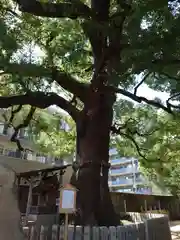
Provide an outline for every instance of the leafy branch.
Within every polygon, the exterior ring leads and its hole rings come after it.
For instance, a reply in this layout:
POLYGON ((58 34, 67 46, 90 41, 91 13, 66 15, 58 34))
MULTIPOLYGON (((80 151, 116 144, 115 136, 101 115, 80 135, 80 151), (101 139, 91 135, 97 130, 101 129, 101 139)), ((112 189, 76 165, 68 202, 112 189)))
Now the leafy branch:
POLYGON ((11 96, 0 96, 0 108, 6 108, 17 105, 30 105, 39 108, 44 109, 52 105, 54 105, 58 106, 69 113, 75 121, 77 120, 77 116, 79 112, 78 109, 69 102, 62 97, 52 92, 50 92, 46 94, 43 92, 39 92, 41 91, 37 92, 29 92, 23 95, 11 96))
POLYGON ((175 105, 169 102, 175 98, 180 96, 180 93, 177 93, 173 95, 168 98, 166 102, 167 106, 170 108, 180 109, 180 106, 175 105))
POLYGON ((72 19, 83 18, 88 19, 94 15, 91 9, 80 1, 75 1, 64 3, 56 3, 58 4, 50 3, 44 3, 34 0, 28 1, 30 0, 14 0, 15 2, 19 4, 20 8, 21 11, 33 14, 33 15, 38 16, 56 18, 62 18, 66 17, 72 19))
POLYGON ((5 74, 20 75, 26 77, 32 77, 36 78, 38 73, 38 77, 45 78, 50 78, 57 82, 61 87, 73 94, 74 94, 83 102, 85 101, 88 85, 80 82, 78 81, 73 77, 69 74, 63 71, 60 71, 56 68, 46 68, 43 66, 30 63, 24 63, 18 64, 14 63, 4 64, 4 62, 0 62, 0 68, 4 73, 5 74))
MULTIPOLYGON (((19 139, 18 138, 19 130, 22 128, 24 128, 28 126, 30 122, 35 111, 35 108, 31 107, 31 108, 28 115, 27 115, 26 119, 24 119, 23 123, 19 124, 18 126, 14 126, 13 123, 14 118, 16 114, 22 110, 22 105, 20 105, 15 109, 13 110, 12 108, 11 113, 9 120, 8 119, 5 113, 2 116, 4 117, 5 121, 7 124, 6 123, 7 128, 9 127, 13 127, 14 131, 13 135, 11 137, 11 141, 16 143, 19 150, 21 151, 25 150, 24 149, 21 144, 19 139)), ((27 148, 26 150, 28 150, 27 148)))
POLYGON ((170 106, 171 105, 168 105, 166 106, 159 102, 155 100, 150 100, 144 97, 140 96, 138 96, 124 89, 113 87, 115 86, 106 86, 105 89, 105 91, 113 93, 119 93, 139 103, 145 102, 146 103, 152 106, 157 108, 162 109, 166 112, 171 113, 169 114, 173 114, 173 112, 170 106))
POLYGON ((22 151, 25 149, 21 146, 20 140, 17 138, 19 133, 19 130, 22 128, 28 127, 29 124, 35 112, 36 108, 31 106, 31 107, 28 114, 24 120, 23 123, 20 124, 15 127, 14 128, 14 132, 11 138, 11 141, 16 143, 18 147, 19 150, 22 151))
POLYGON ((145 75, 139 83, 135 86, 134 91, 134 95, 137 95, 137 91, 140 86, 144 83, 149 76, 150 74, 150 72, 149 72, 146 74, 145 75))
POLYGON ((8 7, 4 7, 3 4, 0 3, 0 8, 4 11, 9 13, 14 16, 18 18, 20 18, 20 16, 13 10, 8 7))
POLYGON ((137 142, 134 137, 134 135, 136 135, 140 137, 146 137, 151 135, 157 131, 159 129, 154 129, 154 130, 150 132, 142 133, 137 130, 137 128, 133 129, 132 129, 128 126, 130 121, 135 121, 137 124, 137 121, 135 119, 129 118, 125 123, 120 125, 121 126, 117 126, 117 124, 115 124, 112 126, 111 127, 111 132, 114 134, 122 136, 130 140, 134 145, 140 157, 141 157, 145 160, 147 160, 146 156, 142 153, 142 150, 146 150, 139 147, 139 146, 137 142))
MULTIPOLYGON (((119 130, 118 133, 119 135, 124 137, 130 140, 134 145, 137 151, 137 152, 141 158, 147 161, 147 160, 146 156, 142 153, 142 149, 141 149, 136 141, 133 136, 130 135, 126 133, 121 130, 119 130)), ((144 148, 143 150, 145 150, 144 148)))
POLYGON ((11 126, 13 121, 16 114, 17 113, 21 111, 22 107, 22 105, 20 105, 15 109, 14 110, 12 109, 10 118, 8 122, 8 127, 11 126))
MULTIPOLYGON (((51 134, 46 131, 42 128, 39 129, 44 132, 51 140, 54 144, 55 144, 55 143, 54 139, 53 139, 51 134)), ((37 124, 35 125, 40 124, 40 121, 36 120, 38 119, 33 118, 31 119, 37 124)))

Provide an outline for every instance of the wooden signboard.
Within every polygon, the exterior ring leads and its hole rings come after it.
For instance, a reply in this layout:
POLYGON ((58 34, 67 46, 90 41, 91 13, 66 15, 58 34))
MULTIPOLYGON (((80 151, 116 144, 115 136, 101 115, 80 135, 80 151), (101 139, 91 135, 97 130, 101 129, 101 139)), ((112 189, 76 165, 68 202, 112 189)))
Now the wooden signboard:
POLYGON ((76 208, 76 195, 77 191, 76 188, 69 184, 65 186, 66 187, 61 188, 60 193, 60 204, 59 209, 60 213, 69 214, 73 214, 71 213, 75 212, 76 208))
POLYGON ((75 212, 76 210, 76 197, 77 189, 71 185, 69 184, 62 188, 61 187, 60 194, 60 201, 59 212, 65 214, 65 226, 64 239, 67 240, 68 238, 68 214, 71 214, 75 212))

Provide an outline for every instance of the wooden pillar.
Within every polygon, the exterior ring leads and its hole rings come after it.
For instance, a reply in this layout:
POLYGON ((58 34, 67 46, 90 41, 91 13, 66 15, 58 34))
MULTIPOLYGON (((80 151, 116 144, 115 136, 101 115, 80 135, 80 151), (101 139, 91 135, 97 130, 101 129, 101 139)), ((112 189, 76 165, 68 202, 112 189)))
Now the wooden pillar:
POLYGON ((25 225, 26 225, 28 221, 28 217, 30 212, 30 208, 32 203, 32 177, 29 182, 29 188, 28 197, 26 210, 25 221, 25 225))
POLYGON ((127 211, 127 209, 126 200, 124 200, 124 208, 125 214, 127 211))
POLYGON ((147 200, 145 198, 144 203, 145 212, 147 212, 147 200))

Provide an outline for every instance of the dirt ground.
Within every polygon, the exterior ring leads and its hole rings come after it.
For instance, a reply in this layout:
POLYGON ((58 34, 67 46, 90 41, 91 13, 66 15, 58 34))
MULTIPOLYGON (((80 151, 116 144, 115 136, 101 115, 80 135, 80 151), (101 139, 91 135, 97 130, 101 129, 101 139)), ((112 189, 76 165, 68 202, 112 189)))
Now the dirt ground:
POLYGON ((172 235, 172 240, 180 240, 180 221, 172 221, 174 222, 170 222, 171 233, 172 235))

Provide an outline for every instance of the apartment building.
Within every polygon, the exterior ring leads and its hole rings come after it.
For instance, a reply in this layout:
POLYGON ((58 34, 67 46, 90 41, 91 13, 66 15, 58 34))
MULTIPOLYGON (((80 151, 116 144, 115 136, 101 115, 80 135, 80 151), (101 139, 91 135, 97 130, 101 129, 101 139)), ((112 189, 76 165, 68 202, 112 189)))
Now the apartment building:
MULTIPOLYGON (((21 129, 18 135, 18 139, 20 140, 21 144, 25 150, 24 152, 20 152, 18 148, 16 143, 10 141, 14 130, 13 127, 7 127, 7 124, 3 116, 2 116, 4 112, 1 108, 0 113, 0 156, 7 156, 17 158, 21 158, 27 160, 31 160, 38 161, 42 163, 47 163, 55 165, 61 165, 65 162, 61 159, 53 156, 47 155, 43 153, 38 151, 38 150, 31 131, 29 131, 28 127, 24 129, 21 129)), ((51 116, 51 111, 47 111, 51 116)))
POLYGON ((110 156, 111 167, 109 173, 109 186, 112 192, 125 192, 141 194, 152 194, 152 188, 149 184, 140 171, 139 167, 138 160, 134 158, 119 157, 119 155, 116 149, 111 149, 109 154, 110 156))

